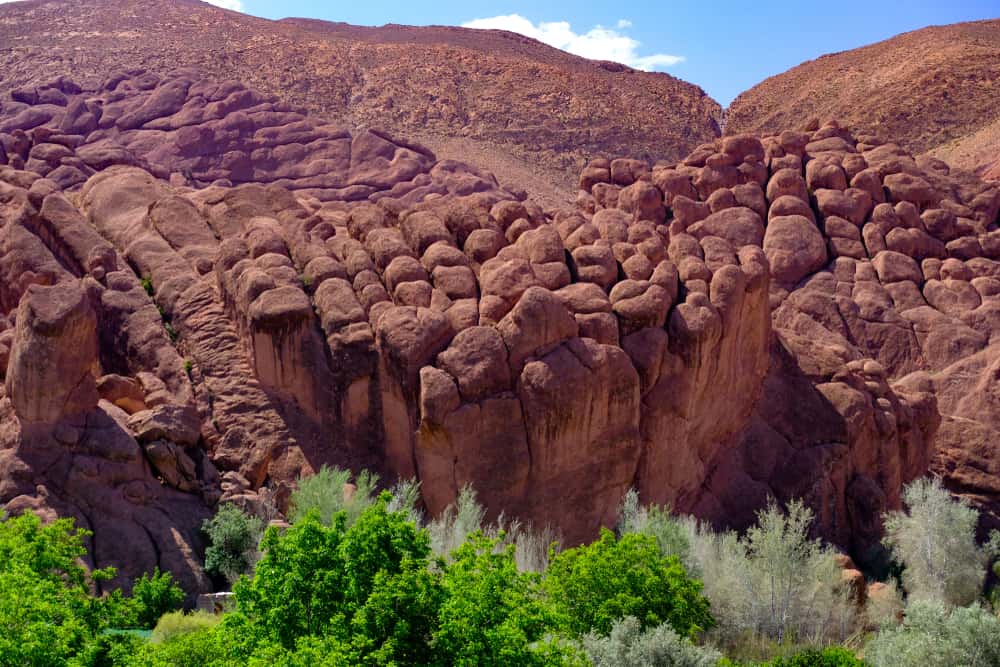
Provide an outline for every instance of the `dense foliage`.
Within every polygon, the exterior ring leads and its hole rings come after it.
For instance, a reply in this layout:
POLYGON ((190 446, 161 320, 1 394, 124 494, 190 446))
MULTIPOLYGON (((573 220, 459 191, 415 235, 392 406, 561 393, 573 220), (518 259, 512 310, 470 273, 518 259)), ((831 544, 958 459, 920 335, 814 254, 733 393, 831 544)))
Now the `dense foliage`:
POLYGON ((35 513, 28 512, 20 516, 0 518, 0 665, 42 667, 68 664, 74 658, 81 664, 89 664, 105 654, 116 640, 101 637, 110 628, 150 628, 160 615, 179 606, 184 594, 172 580, 171 575, 157 571, 150 576, 145 575, 134 583, 132 597, 126 597, 119 589, 99 598, 92 595, 92 588, 115 575, 113 569, 87 571, 80 560, 87 555, 85 541, 89 531, 76 529, 72 520, 63 518, 45 525, 35 513))
POLYGON ((234 505, 224 504, 219 509, 214 517, 205 521, 202 527, 210 542, 205 555, 205 570, 210 575, 222 577, 229 583, 233 583, 242 575, 250 572, 256 559, 258 543, 263 531, 262 522, 259 518, 249 515, 234 505))
POLYGON ((701 596, 701 583, 689 579, 677 556, 662 556, 656 539, 645 535, 627 534, 618 539, 609 530, 603 530, 599 539, 591 544, 567 550, 553 557, 546 574, 545 587, 557 610, 561 612, 569 630, 579 635, 594 631, 604 634, 610 633, 614 622, 625 617, 636 617, 643 629, 665 623, 683 637, 694 638, 702 631, 714 625, 707 600, 701 596))
POLYGON ((87 534, 65 519, 46 525, 34 514, 0 520, 0 664, 81 667, 286 667, 560 665, 683 667, 812 667, 1000 665, 1000 619, 981 602, 961 607, 961 600, 981 596, 987 556, 1000 546, 976 547, 971 510, 933 483, 918 482, 906 491, 907 512, 887 516, 887 545, 903 569, 905 601, 890 581, 862 605, 849 598, 831 549, 808 537, 813 515, 799 502, 765 508, 746 534, 715 533, 692 519, 674 517, 666 507, 641 507, 634 492, 625 497, 616 534, 606 529, 595 542, 560 551, 555 535, 500 518, 489 524, 471 489, 463 490, 456 505, 426 524, 416 506, 418 487, 410 482, 376 495, 374 475, 358 479, 332 468, 293 499, 297 508, 291 527, 270 527, 257 542, 262 522, 229 505, 206 525, 213 561, 235 578, 235 609, 221 616, 174 611, 185 596, 168 574, 155 571, 136 580, 128 597, 120 589, 94 596, 94 589, 114 572, 83 568, 87 534), (837 645, 848 637, 872 639, 857 653, 837 645), (948 566, 965 573, 963 579, 950 578, 948 566), (124 628, 152 628, 152 636, 124 628))
POLYGON ((919 600, 908 605, 905 618, 901 625, 884 629, 866 649, 866 658, 876 667, 953 667, 959 665, 966 667, 995 667, 1000 664, 1000 618, 978 605, 948 609, 941 601, 919 600))

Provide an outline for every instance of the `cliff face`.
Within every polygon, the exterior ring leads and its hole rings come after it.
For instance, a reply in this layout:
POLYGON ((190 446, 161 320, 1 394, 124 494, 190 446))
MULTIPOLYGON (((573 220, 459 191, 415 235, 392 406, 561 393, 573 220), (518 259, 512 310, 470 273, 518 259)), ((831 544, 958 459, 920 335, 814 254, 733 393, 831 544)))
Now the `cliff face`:
POLYGON ((283 509, 294 480, 327 464, 375 468, 390 477, 417 477, 428 511, 437 512, 473 483, 490 510, 559 526, 569 541, 584 540, 609 521, 627 488, 723 525, 744 526, 768 497, 805 499, 818 513, 821 534, 861 556, 878 540, 880 512, 898 506, 900 487, 932 466, 989 506, 998 498, 978 470, 993 464, 992 347, 999 273, 998 189, 934 160, 915 160, 898 146, 830 124, 812 133, 730 137, 700 146, 679 164, 595 160, 584 169, 576 208, 548 210, 503 190, 493 176, 382 133, 335 129, 247 89, 188 69, 164 76, 134 71, 87 90, 64 78, 41 86, 0 121, 0 306, 0 363, 6 382, 0 401, 0 498, 12 512, 29 507, 72 515, 95 532, 96 565, 118 564, 122 580, 158 565, 176 571, 190 591, 209 585, 197 565, 200 522, 221 499, 272 512, 283 509), (973 422, 981 438, 961 439, 962 425, 973 422), (982 390, 966 399, 971 376, 982 390))

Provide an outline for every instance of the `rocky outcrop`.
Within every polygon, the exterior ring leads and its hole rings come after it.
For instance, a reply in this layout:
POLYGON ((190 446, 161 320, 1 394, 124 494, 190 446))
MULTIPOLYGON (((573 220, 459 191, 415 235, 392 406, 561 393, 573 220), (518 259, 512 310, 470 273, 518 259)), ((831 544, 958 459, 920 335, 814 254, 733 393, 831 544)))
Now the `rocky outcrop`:
MULTIPOLYGON (((950 466, 949 481, 989 497, 988 482, 973 471, 992 436, 991 349, 1000 261, 997 189, 936 163, 919 163, 899 148, 830 124, 811 133, 730 137, 700 147, 680 163, 651 165, 636 159, 593 160, 583 172, 577 209, 550 211, 491 186, 463 187, 472 171, 426 159, 433 188, 393 166, 424 155, 399 143, 382 157, 352 148, 371 139, 343 137, 359 161, 318 163, 322 178, 339 179, 362 173, 374 191, 366 195, 264 178, 236 185, 163 177, 190 158, 151 140, 142 164, 102 164, 77 188, 23 169, 0 167, 0 304, 0 353, 7 359, 0 497, 12 509, 35 506, 85 517, 99 546, 140 525, 153 509, 181 537, 166 545, 158 532, 133 540, 124 574, 159 565, 180 570, 193 591, 205 583, 190 557, 198 550, 197 524, 220 499, 279 514, 296 479, 326 464, 377 469, 387 478, 416 477, 428 511, 437 513, 472 483, 493 515, 505 510, 537 524, 556 524, 570 542, 583 540, 611 521, 626 489, 725 526, 743 527, 769 496, 806 499, 820 517, 818 531, 865 562, 879 537, 881 512, 899 506, 901 485, 935 467, 950 466), (82 488, 62 472, 98 442, 89 463, 82 488), (974 451, 954 435, 961 420, 974 420, 982 435, 974 451), (974 402, 960 396, 971 372, 985 387, 974 402), (68 342, 87 353, 63 358, 68 342)), ((137 74, 86 94, 62 80, 63 95, 96 96, 114 107, 115 140, 135 151, 184 107, 199 108, 211 84, 182 71, 163 78, 137 74)), ((30 155, 46 138, 43 123, 17 136, 30 155)), ((93 148, 87 141, 51 154, 70 161, 93 148)), ((302 121, 316 133, 314 148, 333 140, 318 123, 302 121)), ((216 169, 214 151, 189 168, 216 169)), ((96 564, 119 562, 101 546, 96 564)), ((245 110, 225 115, 221 123, 236 122, 245 110)))
MULTIPOLYGON (((182 66, 207 70, 217 80, 239 81, 268 96, 277 96, 290 105, 277 110, 298 124, 309 116, 349 127, 376 127, 428 146, 438 155, 492 170, 506 186, 544 195, 549 203, 568 201, 579 162, 600 153, 679 158, 694 145, 718 136, 721 107, 699 87, 662 72, 642 72, 621 64, 583 59, 513 32, 440 26, 360 26, 304 19, 268 20, 186 0, 81 0, 68 4, 39 3, 26 12, 18 5, 0 8, 0 45, 12 45, 0 53, 4 115, 22 125, 43 122, 46 116, 68 112, 72 135, 94 126, 94 113, 67 90, 49 84, 70 73, 82 87, 91 88, 141 67, 160 73, 182 66)), ((348 142, 336 137, 318 151, 306 127, 255 154, 229 147, 228 136, 249 130, 246 118, 209 132, 199 119, 205 112, 213 121, 228 109, 245 111, 255 123, 262 98, 231 87, 218 92, 178 87, 162 88, 144 107, 114 112, 126 128, 145 126, 166 132, 197 121, 199 125, 180 132, 174 147, 164 142, 159 151, 196 154, 195 178, 208 161, 217 163, 208 179, 227 178, 240 183, 246 178, 221 174, 274 170, 284 162, 290 180, 329 179, 330 169, 309 162, 344 159, 348 142), (202 108, 190 102, 197 94, 207 97, 202 108), (164 117, 177 122, 165 128, 164 117)), ((359 141, 351 150, 387 157, 376 178, 385 178, 402 163, 391 164, 393 152, 407 148, 394 139, 389 147, 375 134, 351 131, 359 141)), ((36 155, 37 161, 60 159, 52 146, 36 155)), ((359 169, 358 193, 372 185, 359 169)), ((60 178, 80 178, 69 166, 60 172, 60 178)), ((142 131, 146 146, 162 137, 142 131)), ((144 94, 152 93, 152 80, 141 79, 144 94)))
MULTIPOLYGON (((916 160, 898 146, 870 136, 857 138, 834 122, 812 132, 787 132, 760 140, 738 135, 703 147, 679 164, 638 168, 661 190, 668 213, 671 254, 678 266, 683 291, 702 290, 720 248, 731 254, 732 239, 748 239, 761 246, 770 268, 770 323, 774 333, 767 376, 753 400, 748 418, 735 424, 728 442, 720 443, 698 495, 674 504, 722 523, 744 526, 767 496, 806 498, 817 511, 825 536, 850 549, 864 563, 881 532, 878 517, 884 509, 898 505, 900 486, 929 468, 988 510, 987 524, 996 520, 990 444, 997 417, 988 401, 996 303, 993 285, 1000 258, 994 243, 1000 194, 997 188, 937 161, 916 160), (757 243, 753 214, 766 218, 762 243, 757 243)), ((597 160, 584 170, 580 204, 600 215, 608 204, 628 209, 627 201, 608 202, 603 189, 613 179, 597 160)))
MULTIPOLYGON (((216 81, 197 69, 181 69, 163 76, 139 70, 111 74, 98 88, 85 90, 64 78, 34 86, 32 96, 15 91, 15 100, 4 104, 5 120, 0 123, 0 159, 13 167, 41 174, 66 190, 80 185, 95 173, 113 165, 140 166, 175 185, 201 187, 214 183, 230 186, 246 183, 274 184, 301 195, 325 201, 354 202, 391 197, 409 205, 433 194, 501 193, 495 177, 455 161, 438 161, 428 149, 412 143, 403 143, 376 129, 351 132, 341 127, 322 123, 276 98, 264 96, 235 81, 216 81), (47 101, 58 94, 59 105, 47 101)), ((43 209, 39 224, 62 243, 93 249, 94 256, 83 258, 85 270, 101 262, 107 251, 87 227, 76 224, 76 211, 55 197, 43 209)), ((170 226, 169 215, 162 218, 161 226, 170 226)))
POLYGON ((1000 112, 986 82, 1000 78, 1000 20, 995 19, 934 26, 908 32, 877 43, 818 57, 768 79, 741 93, 727 109, 727 132, 775 133, 790 127, 817 129, 821 119, 835 118, 857 129, 859 135, 876 134, 889 137, 915 154, 926 153, 947 161, 952 168, 961 167, 995 180, 1000 176, 997 150, 1000 145, 1000 112))
POLYGON ((47 514, 76 517, 79 525, 94 532, 90 546, 91 566, 116 565, 118 573, 108 586, 128 585, 133 579, 155 565, 174 572, 182 586, 192 594, 210 587, 198 563, 200 521, 208 515, 204 498, 212 492, 211 463, 198 451, 189 456, 184 449, 197 443, 198 419, 180 419, 178 406, 164 405, 129 416, 123 409, 99 397, 98 315, 92 299, 98 298, 102 287, 91 279, 48 286, 33 285, 27 289, 17 313, 4 391, 0 394, 0 495, 10 513, 31 509, 47 514))

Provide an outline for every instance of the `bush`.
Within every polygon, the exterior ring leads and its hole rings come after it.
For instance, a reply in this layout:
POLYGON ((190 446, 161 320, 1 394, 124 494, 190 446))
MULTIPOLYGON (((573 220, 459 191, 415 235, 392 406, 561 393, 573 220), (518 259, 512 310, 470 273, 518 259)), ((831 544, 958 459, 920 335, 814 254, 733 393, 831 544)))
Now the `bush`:
POLYGON ((559 552, 559 534, 549 526, 537 531, 530 526, 517 520, 507 523, 502 513, 494 524, 484 524, 486 510, 478 501, 473 487, 465 486, 455 502, 451 504, 436 518, 426 526, 431 538, 431 546, 433 553, 446 559, 473 534, 480 533, 492 539, 497 539, 498 546, 515 545, 514 557, 519 570, 525 572, 543 572, 548 566, 550 551, 559 552))
POLYGON ((474 490, 467 485, 461 491, 456 501, 445 508, 438 517, 434 519, 428 524, 427 529, 431 539, 431 546, 434 553, 440 556, 447 557, 456 549, 466 542, 467 537, 480 531, 486 534, 492 532, 484 529, 485 509, 478 503, 474 490))
POLYGON ((687 571, 694 576, 698 576, 698 565, 691 552, 690 528, 685 520, 674 517, 669 507, 651 506, 642 506, 639 501, 639 494, 631 488, 626 494, 619 509, 619 520, 617 528, 620 535, 632 533, 648 535, 655 538, 662 554, 666 556, 675 556, 679 558, 687 571))
POLYGON ((947 605, 961 606, 969 604, 979 597, 985 577, 986 551, 978 546, 975 539, 978 513, 963 500, 954 500, 937 479, 919 479, 907 486, 902 494, 909 511, 888 513, 885 517, 885 543, 891 550, 895 559, 904 566, 903 577, 904 587, 911 598, 938 601, 947 605))
POLYGON ((139 627, 151 630, 165 613, 179 609, 185 597, 184 591, 173 581, 172 575, 168 572, 161 573, 157 567, 152 575, 144 574, 133 583, 132 597, 136 611, 136 620, 139 627))
POLYGON ((905 619, 900 626, 883 629, 866 648, 865 657, 875 667, 994 667, 1000 664, 1000 620, 977 604, 970 607, 956 607, 951 609, 939 600, 918 600, 908 605, 905 619))
POLYGON ((353 493, 348 491, 352 473, 347 470, 323 466, 315 475, 299 480, 299 487, 291 494, 289 518, 292 523, 299 521, 312 511, 317 512, 319 520, 325 525, 331 525, 335 515, 343 511, 346 516, 346 526, 350 527, 374 501, 374 495, 379 479, 378 475, 367 471, 362 471, 355 480, 353 493))
POLYGON ((110 655, 112 659, 111 665, 117 667, 243 667, 246 663, 231 656, 227 646, 228 638, 220 630, 220 625, 213 627, 193 628, 170 637, 161 643, 153 643, 143 642, 139 644, 116 646, 110 655))
POLYGON ((213 614, 201 611, 189 613, 174 611, 163 615, 158 622, 153 630, 150 641, 155 644, 162 644, 182 635, 213 628, 220 622, 221 618, 213 614))
POLYGON ((783 642, 788 638, 817 643, 826 638, 841 640, 851 633, 857 622, 854 608, 841 584, 841 575, 831 549, 808 537, 813 513, 796 500, 788 505, 787 514, 773 504, 758 513, 757 522, 742 539, 734 533, 715 534, 699 525, 693 525, 691 536, 691 552, 703 575, 706 595, 719 622, 718 635, 723 642, 731 645, 750 636, 783 642))
POLYGON ((688 578, 678 558, 661 556, 656 539, 646 535, 628 534, 618 540, 610 530, 603 530, 600 538, 591 544, 566 550, 551 559, 543 584, 557 609, 562 613, 566 629, 578 635, 594 632, 606 634, 611 632, 614 621, 630 615, 637 618, 644 629, 667 622, 680 636, 691 637, 714 625, 707 600, 701 596, 702 583, 688 578))
POLYGON ((821 649, 811 649, 787 658, 778 658, 760 667, 865 667, 865 663, 847 649, 839 647, 828 647, 821 649))
POLYGON ((614 622, 609 636, 604 637, 593 634, 586 635, 582 641, 582 646, 594 667, 714 667, 723 656, 711 647, 699 647, 682 638, 666 622, 643 631, 640 622, 633 616, 614 622))
POLYGON ((259 518, 248 515, 233 504, 223 504, 213 518, 205 521, 202 528, 209 538, 210 545, 206 550, 205 569, 208 574, 222 577, 232 585, 241 575, 251 572, 257 556, 257 549, 263 529, 263 523, 259 518))

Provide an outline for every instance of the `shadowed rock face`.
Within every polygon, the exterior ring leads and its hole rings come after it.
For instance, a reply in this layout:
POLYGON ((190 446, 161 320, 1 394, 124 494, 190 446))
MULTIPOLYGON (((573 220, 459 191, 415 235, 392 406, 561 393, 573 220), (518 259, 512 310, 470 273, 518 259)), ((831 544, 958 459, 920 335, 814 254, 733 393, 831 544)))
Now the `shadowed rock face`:
MULTIPOLYGON (((160 79, 139 73, 112 86, 121 104, 108 138, 130 150, 134 163, 95 165, 79 187, 21 169, 0 166, 0 356, 7 383, 0 401, 0 497, 12 510, 34 507, 75 515, 95 531, 96 565, 123 564, 123 577, 157 565, 179 571, 190 591, 208 586, 195 563, 198 523, 221 498, 270 512, 284 509, 293 480, 328 464, 375 468, 390 477, 417 477, 428 509, 437 512, 473 483, 493 514, 506 510, 532 522, 557 524, 569 541, 582 541, 610 522, 626 489, 724 525, 744 526, 768 497, 804 497, 820 516, 819 533, 861 556, 878 540, 880 512, 898 505, 901 486, 934 464, 965 492, 973 488, 975 460, 996 461, 956 438, 955 420, 975 418, 985 447, 995 427, 989 378, 997 261, 998 190, 935 161, 916 161, 898 147, 830 125, 812 133, 731 137, 700 147, 679 165, 653 167, 639 160, 595 160, 583 171, 577 209, 550 211, 507 194, 490 177, 388 141, 393 160, 354 148, 366 135, 343 139, 362 160, 321 162, 320 179, 364 178, 375 191, 356 201, 345 188, 321 188, 264 177, 234 187, 206 184, 219 156, 192 158, 147 126, 172 118, 153 100, 180 100, 218 85, 181 71, 160 79), (38 351, 79 349, 62 374, 47 371, 38 351), (437 189, 411 185, 420 177, 392 167, 396 159, 418 161, 437 189), (970 371, 985 388, 971 405, 963 399, 970 371), (51 378, 53 396, 71 396, 58 407, 38 387, 38 378, 51 378), (127 537, 131 552, 118 554, 109 546, 127 537), (165 179, 181 164, 191 176, 165 179)), ((90 150, 91 141, 53 143, 52 118, 10 137, 22 162, 59 144, 60 167, 90 150)), ((257 126, 228 140, 247 146, 271 130, 257 126)), ((226 126, 250 113, 232 109, 217 120, 226 126)))

